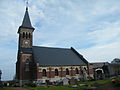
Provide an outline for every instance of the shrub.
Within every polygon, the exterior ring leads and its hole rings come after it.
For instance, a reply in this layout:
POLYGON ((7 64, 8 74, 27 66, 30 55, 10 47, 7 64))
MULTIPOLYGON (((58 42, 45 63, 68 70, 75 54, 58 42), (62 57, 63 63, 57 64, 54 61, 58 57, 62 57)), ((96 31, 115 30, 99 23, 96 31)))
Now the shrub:
POLYGON ((33 84, 32 82, 31 87, 36 87, 37 86, 34 82, 33 84))
POLYGON ((116 83, 117 81, 117 79, 112 79, 112 83, 116 83))

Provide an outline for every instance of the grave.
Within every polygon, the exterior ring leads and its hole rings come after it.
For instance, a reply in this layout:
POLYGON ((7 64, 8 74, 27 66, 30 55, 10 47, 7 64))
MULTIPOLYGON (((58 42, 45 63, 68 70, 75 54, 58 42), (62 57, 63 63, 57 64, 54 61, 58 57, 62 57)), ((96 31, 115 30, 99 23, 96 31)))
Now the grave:
POLYGON ((65 78, 64 80, 63 78, 63 85, 69 85, 69 79, 65 78))

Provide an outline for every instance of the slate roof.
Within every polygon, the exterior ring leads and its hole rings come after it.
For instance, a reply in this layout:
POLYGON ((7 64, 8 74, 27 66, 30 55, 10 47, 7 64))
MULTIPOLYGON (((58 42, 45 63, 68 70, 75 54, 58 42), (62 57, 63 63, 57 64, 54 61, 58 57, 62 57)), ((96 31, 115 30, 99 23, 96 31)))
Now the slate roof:
POLYGON ((25 48, 21 47, 20 50, 20 52, 27 54, 32 54, 32 48, 25 48))
POLYGON ((32 48, 33 52, 34 60, 35 60, 37 64, 38 62, 40 66, 62 66, 66 65, 64 66, 75 65, 87 65, 85 59, 83 57, 79 57, 83 55, 78 56, 72 49, 60 48, 55 48, 43 47, 33 46, 33 50, 32 48))
POLYGON ((25 13, 21 27, 27 28, 31 28, 34 29, 31 24, 30 17, 29 19, 28 7, 26 7, 26 9, 25 13))

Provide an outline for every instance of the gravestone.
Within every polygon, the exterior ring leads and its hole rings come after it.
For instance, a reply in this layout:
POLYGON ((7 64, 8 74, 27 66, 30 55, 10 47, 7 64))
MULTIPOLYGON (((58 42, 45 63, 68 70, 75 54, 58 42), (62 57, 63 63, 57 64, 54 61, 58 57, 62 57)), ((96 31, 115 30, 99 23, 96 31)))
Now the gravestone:
POLYGON ((63 85, 69 85, 69 79, 65 78, 64 80, 63 78, 63 85))
POLYGON ((73 84, 77 84, 77 79, 73 78, 70 79, 70 84, 72 85, 73 84))

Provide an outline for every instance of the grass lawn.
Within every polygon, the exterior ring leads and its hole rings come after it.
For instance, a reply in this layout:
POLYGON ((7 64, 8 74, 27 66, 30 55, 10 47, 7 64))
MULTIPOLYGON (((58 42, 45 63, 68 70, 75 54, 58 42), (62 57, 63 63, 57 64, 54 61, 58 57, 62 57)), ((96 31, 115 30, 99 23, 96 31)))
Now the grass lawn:
POLYGON ((48 87, 50 88, 45 87, 41 87, 31 88, 31 90, 79 90, 77 88, 73 88, 68 86, 55 86, 53 87, 48 87))
POLYGON ((103 80, 93 81, 81 82, 78 84, 82 84, 91 85, 96 85, 105 84, 112 81, 110 80, 112 79, 105 79, 107 80, 103 80))
POLYGON ((13 89, 5 88, 0 88, 0 90, 15 90, 17 89, 13 89))

